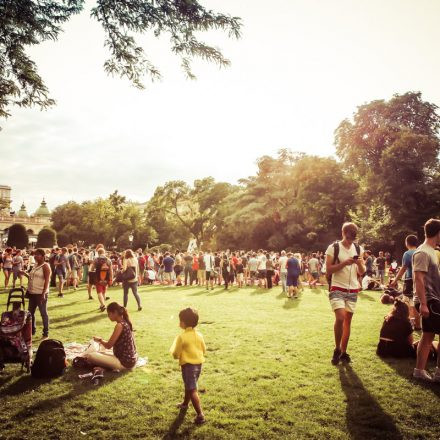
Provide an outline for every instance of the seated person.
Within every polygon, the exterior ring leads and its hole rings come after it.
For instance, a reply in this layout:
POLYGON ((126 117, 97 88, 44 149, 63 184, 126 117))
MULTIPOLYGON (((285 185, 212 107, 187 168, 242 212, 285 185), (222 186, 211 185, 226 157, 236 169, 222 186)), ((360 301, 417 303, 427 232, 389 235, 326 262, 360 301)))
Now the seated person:
POLYGON ((409 308, 405 301, 399 299, 395 299, 393 308, 390 313, 385 317, 380 333, 380 340, 377 349, 377 354, 382 357, 396 357, 394 358, 416 357, 416 350, 412 335, 413 329, 409 317, 409 308))
POLYGON ((101 352, 95 352, 87 354, 86 359, 92 366, 107 368, 113 370, 121 370, 133 368, 136 364, 138 358, 133 333, 133 328, 129 318, 127 310, 115 302, 111 302, 107 308, 107 313, 110 320, 117 323, 112 335, 108 341, 104 341, 101 337, 94 337, 93 339, 107 349, 113 348, 113 355, 101 352))
POLYGON ((363 277, 362 282, 362 290, 367 290, 378 291, 382 290, 381 286, 379 281, 376 280, 372 277, 367 274, 363 277))

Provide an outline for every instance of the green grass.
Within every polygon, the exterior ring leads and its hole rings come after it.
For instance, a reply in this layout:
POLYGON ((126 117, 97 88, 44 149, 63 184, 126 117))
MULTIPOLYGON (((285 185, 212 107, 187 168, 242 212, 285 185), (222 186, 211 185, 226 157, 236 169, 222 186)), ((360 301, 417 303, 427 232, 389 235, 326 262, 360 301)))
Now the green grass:
MULTIPOLYGON (((163 288, 155 286, 140 288, 144 311, 137 312, 133 296, 129 297, 129 309, 135 327, 138 352, 151 360, 147 366, 125 374, 107 373, 102 386, 94 387, 77 379, 78 372, 71 369, 62 377, 49 382, 36 380, 20 372, 20 366, 9 365, 0 376, 0 439, 76 439, 80 438, 107 439, 152 439, 175 438, 220 439, 347 439, 396 439, 401 438, 440 439, 440 386, 428 386, 416 383, 410 378, 414 361, 382 361, 374 353, 382 320, 388 309, 378 302, 378 293, 369 292, 361 294, 354 320, 350 350, 353 360, 351 368, 333 367, 330 363, 333 343, 332 326, 334 321, 324 289, 305 290, 298 301, 287 301, 277 288, 267 291, 250 288, 226 292, 219 288, 209 293, 199 288, 163 288), (192 408, 183 418, 174 405, 181 399, 182 385, 179 368, 167 351, 178 331, 178 311, 188 305, 196 307, 200 315, 200 329, 206 340, 208 352, 200 382, 202 404, 207 418, 206 426, 194 427, 192 408)), ((66 294, 62 300, 51 294, 49 301, 51 324, 50 336, 66 342, 87 342, 94 334, 108 338, 114 326, 105 315, 97 311, 97 301, 88 301, 85 289, 66 294)), ((122 301, 122 291, 117 288, 110 290, 111 300, 122 301)), ((41 322, 38 313, 37 335, 41 335, 41 322)), ((7 297, 1 294, 1 310, 7 297)))

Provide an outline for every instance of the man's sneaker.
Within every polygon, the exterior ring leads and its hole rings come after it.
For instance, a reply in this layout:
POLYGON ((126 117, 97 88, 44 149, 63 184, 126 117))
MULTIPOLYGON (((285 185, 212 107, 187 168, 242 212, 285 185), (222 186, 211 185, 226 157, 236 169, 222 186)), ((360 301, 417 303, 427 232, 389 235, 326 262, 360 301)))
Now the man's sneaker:
POLYGON ((426 370, 422 370, 415 368, 413 372, 413 378, 425 381, 432 382, 433 378, 430 375, 426 370))
POLYGON ((432 381, 435 382, 440 383, 440 368, 438 367, 436 367, 435 373, 433 377, 432 376, 432 381))
POLYGON ((351 359, 348 353, 342 353, 340 357, 340 361, 344 363, 350 363, 351 361, 351 359))
POLYGON ((331 363, 334 365, 338 365, 341 356, 341 352, 340 349, 336 348, 334 351, 333 356, 331 360, 331 363))

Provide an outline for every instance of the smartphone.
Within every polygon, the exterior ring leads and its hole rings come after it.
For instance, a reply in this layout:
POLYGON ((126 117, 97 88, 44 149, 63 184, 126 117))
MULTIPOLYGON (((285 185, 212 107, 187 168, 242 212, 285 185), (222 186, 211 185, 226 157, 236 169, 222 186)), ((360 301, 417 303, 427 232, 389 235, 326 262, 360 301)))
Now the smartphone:
POLYGON ((357 255, 353 256, 354 261, 355 260, 358 260, 359 256, 357 255))

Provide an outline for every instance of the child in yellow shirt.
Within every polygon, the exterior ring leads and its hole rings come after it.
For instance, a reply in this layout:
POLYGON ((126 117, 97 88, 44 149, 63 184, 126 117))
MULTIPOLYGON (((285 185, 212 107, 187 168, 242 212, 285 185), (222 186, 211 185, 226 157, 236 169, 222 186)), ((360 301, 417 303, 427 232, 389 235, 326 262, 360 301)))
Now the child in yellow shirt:
POLYGON ((207 351, 203 337, 195 328, 197 326, 199 318, 197 311, 191 308, 186 308, 179 313, 180 327, 185 331, 176 337, 170 351, 174 358, 179 360, 179 365, 181 366, 182 376, 185 387, 184 401, 176 406, 182 410, 187 410, 190 400, 197 413, 197 417, 193 420, 197 424, 203 424, 205 420, 197 390, 197 382, 201 372, 202 366, 205 360, 204 355, 207 351))

